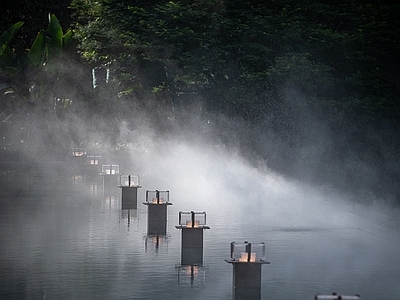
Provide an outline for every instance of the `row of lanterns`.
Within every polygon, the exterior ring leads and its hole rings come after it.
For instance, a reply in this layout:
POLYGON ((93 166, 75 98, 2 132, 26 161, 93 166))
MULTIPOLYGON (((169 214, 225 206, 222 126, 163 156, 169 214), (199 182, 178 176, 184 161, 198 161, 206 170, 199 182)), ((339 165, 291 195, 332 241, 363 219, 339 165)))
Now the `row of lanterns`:
MULTIPOLYGON (((242 243, 232 242, 230 246, 231 258, 224 260, 233 266, 233 285, 234 299, 261 299, 261 268, 263 264, 270 264, 265 258, 265 243, 250 243, 246 241, 242 243)), ((211 228, 206 225, 206 212, 199 212, 191 211, 189 212, 179 211, 179 225, 174 226, 181 231, 181 265, 191 269, 191 275, 198 270, 198 267, 203 265, 203 242, 204 230, 211 228)), ((121 208, 125 210, 137 209, 138 195, 137 197, 138 188, 141 188, 139 175, 120 175, 119 165, 108 164, 110 165, 102 165, 100 174, 103 178, 104 187, 115 188, 116 178, 118 178, 117 187, 122 189, 121 208)), ((154 191, 146 190, 146 200, 143 204, 147 206, 147 227, 148 235, 156 236, 165 235, 167 228, 167 207, 173 204, 169 202, 169 190, 164 191, 156 190, 154 191)), ((73 156, 80 157, 86 156, 87 165, 98 168, 101 156, 93 155, 88 155, 84 150, 79 148, 76 152, 73 152, 73 156)), ((356 300, 361 298, 357 295, 348 296, 334 293, 330 295, 325 295, 315 294, 315 300, 330 299, 356 300)))
MULTIPOLYGON (((260 299, 261 295, 261 265, 270 263, 265 260, 265 243, 251 243, 247 242, 241 243, 231 242, 231 257, 225 261, 233 265, 233 288, 235 299, 260 299)), ((179 211, 179 224, 175 228, 181 230, 181 265, 195 271, 198 267, 203 265, 203 251, 204 231, 211 228, 206 224, 206 212, 202 212, 190 211, 191 212, 179 211)), ((146 199, 143 204, 147 206, 147 231, 148 235, 155 236, 165 235, 167 231, 167 212, 168 206, 172 205, 169 198, 170 194, 168 190, 146 190, 146 199)), ((138 189, 141 188, 140 179, 139 175, 119 175, 119 180, 118 187, 122 189, 121 205, 122 209, 137 209, 138 199, 138 189)), ((107 178, 115 173, 111 172, 101 173, 107 178)))

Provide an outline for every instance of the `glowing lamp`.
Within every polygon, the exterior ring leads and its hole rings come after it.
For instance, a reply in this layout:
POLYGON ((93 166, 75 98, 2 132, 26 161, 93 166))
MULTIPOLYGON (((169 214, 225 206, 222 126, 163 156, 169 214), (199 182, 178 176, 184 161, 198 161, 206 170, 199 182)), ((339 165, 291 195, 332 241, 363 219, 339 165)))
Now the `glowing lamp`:
POLYGON ((152 204, 163 204, 164 200, 163 198, 153 198, 152 200, 152 204))
POLYGON ((169 191, 160 191, 158 190, 152 191, 146 190, 146 201, 142 204, 147 205, 148 209, 148 215, 147 219, 148 227, 148 234, 154 235, 155 234, 166 234, 167 222, 167 207, 173 204, 169 202, 169 191))
POLYGON ((119 178, 119 182, 118 187, 122 189, 122 209, 137 209, 137 192, 138 188, 141 188, 140 183, 140 178, 138 175, 134 176, 130 175, 120 175, 119 178))
POLYGON ((119 165, 115 165, 109 164, 111 165, 102 165, 102 172, 100 172, 104 175, 114 175, 119 174, 119 165))
POLYGON ((146 193, 146 203, 144 203, 145 205, 150 204, 155 204, 155 205, 159 204, 166 205, 164 204, 169 205, 169 191, 158 191, 160 190, 151 191, 147 190, 146 193))
POLYGON ((252 253, 254 252, 250 253, 241 253, 241 255, 239 259, 240 262, 255 262, 256 260, 256 253, 252 253))
POLYGON ((140 184, 140 179, 139 175, 120 175, 119 178, 119 182, 118 186, 121 187, 141 187, 140 184))
POLYGON ((190 227, 197 228, 199 227, 199 221, 197 220, 195 220, 194 223, 191 221, 186 221, 186 227, 190 227))
POLYGON ((83 148, 73 148, 72 151, 72 156, 75 157, 83 157, 87 153, 85 149, 83 148))
POLYGON ((194 212, 196 211, 185 212, 181 211, 179 214, 179 225, 174 227, 181 230, 181 265, 202 265, 203 261, 203 237, 205 229, 210 229, 210 227, 206 226, 206 212, 194 212))
POLYGON ((231 261, 242 262, 264 262, 265 260, 265 243, 248 243, 246 240, 244 243, 240 243, 232 242, 231 245, 231 261))
POLYGON ((100 155, 87 155, 87 164, 92 165, 99 165, 99 164, 101 157, 100 155))
POLYGON ((246 241, 243 243, 239 243, 231 242, 231 260, 224 260, 233 265, 233 283, 234 299, 261 299, 261 275, 262 277, 261 268, 263 264, 268 264, 270 263, 264 260, 265 254, 265 243, 250 243, 246 241))
POLYGON ((198 228, 209 229, 206 225, 206 212, 194 212, 196 211, 185 212, 181 211, 180 213, 179 211, 179 226, 175 227, 179 229, 184 228, 198 228))

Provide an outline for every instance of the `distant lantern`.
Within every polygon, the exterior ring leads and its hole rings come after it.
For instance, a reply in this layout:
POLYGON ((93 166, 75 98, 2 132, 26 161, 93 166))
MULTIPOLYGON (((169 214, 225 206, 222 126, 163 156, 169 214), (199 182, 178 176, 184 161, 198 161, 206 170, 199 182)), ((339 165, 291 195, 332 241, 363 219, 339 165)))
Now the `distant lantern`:
POLYGON ((194 212, 196 211, 185 212, 181 211, 179 214, 179 225, 174 227, 182 231, 181 244, 181 265, 203 265, 203 233, 205 229, 211 229, 206 224, 206 212, 194 212))
POLYGON ((100 164, 102 156, 100 155, 93 154, 89 154, 86 156, 85 173, 88 175, 94 175, 98 176, 100 174, 101 170, 101 166, 100 164))
POLYGON ((142 204, 147 205, 148 209, 148 234, 166 234, 167 220, 167 207, 173 204, 169 202, 169 191, 160 191, 158 190, 152 191, 146 190, 146 201, 142 204))
POLYGON ((113 164, 103 164, 101 168, 101 173, 99 174, 103 176, 103 187, 105 190, 117 188, 118 184, 119 170, 119 165, 113 164))
POLYGON ((122 190, 122 205, 121 203, 122 209, 137 209, 137 198, 138 188, 141 188, 140 183, 140 179, 139 175, 120 175, 119 177, 119 181, 118 188, 119 186, 122 190))
POLYGON ((242 243, 231 242, 231 258, 225 261, 233 265, 233 291, 235 299, 261 299, 261 266, 264 264, 269 264, 269 262, 265 260, 265 243, 250 243, 246 241, 242 243))
POLYGON ((104 164, 106 165, 102 165, 102 172, 100 172, 104 175, 118 175, 119 173, 119 165, 109 164, 104 164))
POLYGON ((99 165, 101 160, 102 155, 87 155, 87 165, 99 165))
POLYGON ((80 172, 84 172, 84 168, 86 163, 86 158, 87 152, 85 148, 72 148, 71 150, 72 158, 72 162, 71 162, 76 169, 80 172))
POLYGON ((82 157, 86 156, 87 152, 85 148, 73 148, 72 151, 72 156, 75 157, 82 157))

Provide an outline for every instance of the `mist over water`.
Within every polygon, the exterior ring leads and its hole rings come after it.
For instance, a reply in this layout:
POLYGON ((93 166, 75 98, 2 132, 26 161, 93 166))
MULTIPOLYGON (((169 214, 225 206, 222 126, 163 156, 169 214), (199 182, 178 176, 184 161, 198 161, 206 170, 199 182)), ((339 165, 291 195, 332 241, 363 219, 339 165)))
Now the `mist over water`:
MULTIPOLYGON (((101 131, 97 132, 83 120, 75 120, 56 125, 59 131, 72 135, 88 137, 107 163, 119 163, 122 174, 140 175, 143 188, 139 190, 138 210, 129 215, 120 209, 119 190, 114 200, 106 200, 100 191, 94 198, 84 183, 81 191, 64 178, 77 171, 60 158, 67 157, 71 147, 52 131, 36 130, 34 135, 44 152, 34 152, 22 142, 20 150, 33 168, 18 174, 5 172, 2 177, 4 182, 1 217, 1 268, 6 283, 0 291, 11 299, 44 298, 60 294, 60 299, 98 299, 105 295, 110 299, 154 299, 160 295, 165 299, 186 299, 189 294, 195 299, 231 299, 232 267, 223 261, 229 257, 229 242, 236 241, 266 242, 267 258, 272 265, 263 267, 263 299, 283 299, 288 295, 294 299, 310 299, 316 293, 362 294, 362 299, 375 299, 386 292, 380 299, 392 299, 400 294, 398 287, 400 261, 397 254, 400 248, 399 211, 371 195, 367 205, 360 200, 327 184, 314 186, 309 182, 287 176, 271 168, 268 162, 247 151, 250 132, 244 123, 219 116, 219 120, 202 120, 197 114, 187 118, 183 124, 173 120, 162 120, 170 125, 159 131, 160 122, 154 127, 150 116, 136 112, 133 124, 121 123, 115 139, 121 148, 117 153, 101 131), (205 281, 189 288, 177 285, 175 265, 179 263, 179 232, 172 227, 177 224, 179 211, 207 211, 207 222, 211 229, 205 233, 205 281), (153 239, 146 240, 146 209, 140 205, 145 198, 145 190, 170 190, 172 204, 168 213, 168 234, 155 251, 153 239), (19 194, 22 175, 25 192, 19 194), (52 142, 65 148, 53 147, 52 142), (59 154, 50 153, 56 148, 59 154)), ((274 149, 280 148, 265 136, 253 136, 263 143, 259 148, 274 149)), ((320 138, 317 143, 306 148, 317 153, 323 142, 320 138)), ((307 157, 313 154, 303 153, 307 157)))

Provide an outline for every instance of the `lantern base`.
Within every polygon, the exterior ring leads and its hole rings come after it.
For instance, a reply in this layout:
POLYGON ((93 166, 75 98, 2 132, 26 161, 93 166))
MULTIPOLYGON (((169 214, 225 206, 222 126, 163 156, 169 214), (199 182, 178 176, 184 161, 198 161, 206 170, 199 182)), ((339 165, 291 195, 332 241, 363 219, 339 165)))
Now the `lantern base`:
POLYGON ((181 249, 181 265, 202 265, 203 263, 203 248, 186 247, 181 249))
POLYGON ((122 189, 122 209, 137 209, 137 188, 136 186, 134 187, 121 187, 122 189))

